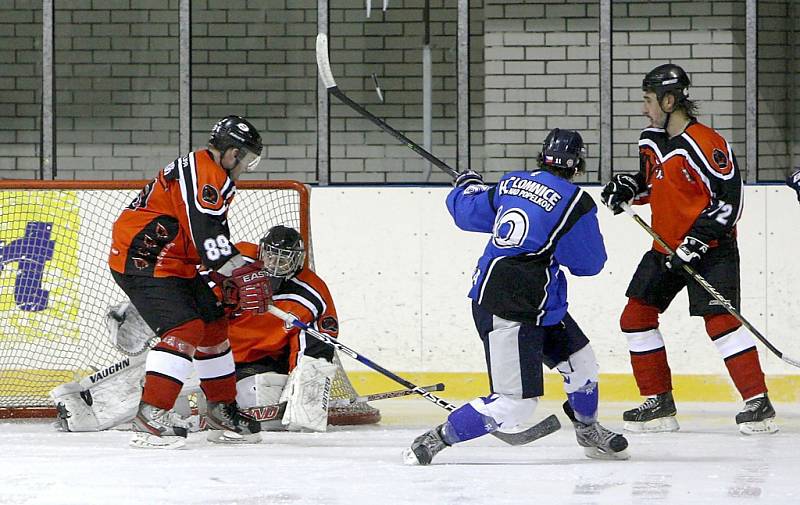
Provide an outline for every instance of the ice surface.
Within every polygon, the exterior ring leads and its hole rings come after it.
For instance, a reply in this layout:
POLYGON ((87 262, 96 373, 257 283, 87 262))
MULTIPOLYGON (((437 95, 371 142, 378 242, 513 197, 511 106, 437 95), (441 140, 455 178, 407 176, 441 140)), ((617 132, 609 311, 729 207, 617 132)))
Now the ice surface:
MULTIPOLYGON (((586 459, 576 444, 573 431, 555 402, 541 402, 535 417, 557 412, 564 426, 561 431, 525 447, 510 447, 489 436, 442 451, 429 467, 404 467, 400 452, 417 434, 444 419, 445 412, 421 399, 377 401, 385 420, 378 426, 336 428, 325 434, 265 433, 265 442, 256 446, 222 447, 206 442, 203 434, 191 434, 185 451, 136 450, 126 446, 130 433, 117 431, 85 434, 60 433, 41 422, 0 422, 0 504, 117 505, 179 504, 183 505, 382 504, 436 505, 443 504, 547 504, 596 505, 613 504, 800 504, 800 407, 776 403, 780 433, 752 438, 738 434, 733 419, 739 404, 678 404, 681 432, 664 434, 630 435, 630 461, 600 461, 586 459)), ((619 431, 621 411, 633 405, 601 404, 601 422, 619 431)))

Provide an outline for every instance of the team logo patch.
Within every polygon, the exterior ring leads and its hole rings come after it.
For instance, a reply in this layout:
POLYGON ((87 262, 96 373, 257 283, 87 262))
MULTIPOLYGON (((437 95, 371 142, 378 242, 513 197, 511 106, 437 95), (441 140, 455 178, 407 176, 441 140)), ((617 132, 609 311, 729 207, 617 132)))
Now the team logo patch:
POLYGON ((338 332, 338 323, 336 319, 332 316, 326 316, 321 320, 320 324, 321 328, 327 331, 332 332, 338 332))
POLYGON ((211 185, 207 184, 202 188, 202 200, 207 203, 213 205, 217 204, 220 198, 219 193, 215 187, 211 185))
POLYGON ((715 148, 712 153, 713 160, 717 165, 719 169, 724 170, 728 167, 728 160, 725 154, 721 149, 715 148))

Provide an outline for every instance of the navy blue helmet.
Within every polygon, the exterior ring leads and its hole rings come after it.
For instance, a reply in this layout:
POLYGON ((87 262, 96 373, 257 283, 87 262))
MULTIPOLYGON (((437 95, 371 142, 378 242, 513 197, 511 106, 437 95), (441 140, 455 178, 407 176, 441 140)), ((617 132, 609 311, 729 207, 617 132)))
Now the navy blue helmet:
POLYGON ((542 149, 538 156, 537 160, 542 168, 570 178, 583 169, 585 164, 586 150, 580 133, 574 130, 568 130, 555 128, 548 134, 543 143, 542 149))

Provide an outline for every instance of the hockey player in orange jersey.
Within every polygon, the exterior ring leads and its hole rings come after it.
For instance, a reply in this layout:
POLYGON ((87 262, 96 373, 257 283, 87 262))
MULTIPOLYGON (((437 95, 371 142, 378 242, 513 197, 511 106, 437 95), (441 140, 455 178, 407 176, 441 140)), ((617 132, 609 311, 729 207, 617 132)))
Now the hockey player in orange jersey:
MULTIPOLYGON (((287 327, 282 320, 270 314, 256 314, 251 311, 234 314, 230 328, 230 338, 236 364, 238 401, 244 408, 288 402, 282 421, 284 426, 323 431, 327 425, 329 389, 338 366, 332 363, 334 351, 332 347, 312 337, 295 327, 287 327), (316 390, 321 394, 307 394, 316 390)), ((283 311, 289 312, 308 325, 334 338, 338 337, 338 320, 332 297, 324 281, 305 265, 305 248, 301 236, 295 229, 279 225, 271 228, 258 245, 244 242, 235 244, 244 256, 262 261, 272 283, 272 303, 283 311)))
POLYGON ((145 382, 140 406, 132 425, 136 433, 131 442, 133 447, 182 448, 187 434, 186 426, 170 412, 185 380, 196 370, 208 403, 208 424, 216 430, 208 439, 217 442, 239 443, 260 441, 258 422, 237 409, 234 363, 228 339, 227 319, 222 305, 196 269, 199 264, 211 270, 240 309, 264 312, 269 302, 269 281, 260 261, 248 261, 230 241, 227 212, 236 191, 235 182, 243 170, 252 170, 259 162, 263 146, 260 135, 252 124, 239 116, 227 116, 216 123, 211 132, 207 148, 188 153, 164 167, 120 215, 113 226, 109 264, 114 278, 147 323, 161 340, 147 356, 145 382))
POLYGON ((690 304, 690 316, 703 316, 707 333, 723 359, 732 380, 745 402, 744 409, 735 416, 739 429, 744 434, 771 433, 778 429, 773 420, 775 412, 767 395, 767 388, 753 338, 740 322, 685 273, 682 265, 689 264, 738 309, 740 304, 740 265, 736 227, 742 211, 742 177, 734 154, 728 142, 715 130, 698 122, 696 118, 697 105, 689 97, 690 78, 679 65, 665 64, 655 68, 643 78, 643 112, 651 124, 642 131, 639 143, 640 170, 634 174, 615 174, 602 191, 602 201, 616 214, 621 213, 623 203, 649 204, 652 212, 652 227, 676 253, 671 256, 657 243, 643 256, 626 292, 628 302, 620 318, 620 326, 627 339, 634 376, 641 395, 648 397, 640 406, 624 413, 625 428, 632 431, 674 431, 679 429, 665 344, 659 328, 659 314, 665 311, 679 291, 687 287, 690 304))

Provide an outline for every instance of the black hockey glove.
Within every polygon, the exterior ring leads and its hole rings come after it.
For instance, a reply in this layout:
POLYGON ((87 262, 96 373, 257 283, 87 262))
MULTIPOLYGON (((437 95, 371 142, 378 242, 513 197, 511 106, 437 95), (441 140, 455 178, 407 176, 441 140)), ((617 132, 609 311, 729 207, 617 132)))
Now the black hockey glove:
POLYGON ((796 168, 794 172, 786 179, 786 184, 791 188, 797 192, 797 198, 800 203, 800 168, 796 168))
POLYGON ((633 175, 627 174, 618 174, 613 176, 611 180, 603 189, 601 195, 602 202, 616 215, 623 212, 621 205, 629 202, 634 198, 638 191, 639 185, 633 175))
POLYGON ((683 241, 678 247, 675 252, 667 258, 665 264, 668 269, 675 273, 679 273, 684 272, 683 265, 687 264, 693 266, 701 260, 703 256, 708 250, 708 245, 697 239, 690 236, 686 236, 683 241))
POLYGON ((467 171, 460 172, 453 182, 454 187, 461 188, 465 188, 472 185, 478 184, 482 185, 484 182, 482 177, 479 173, 472 170, 465 170, 467 171))

